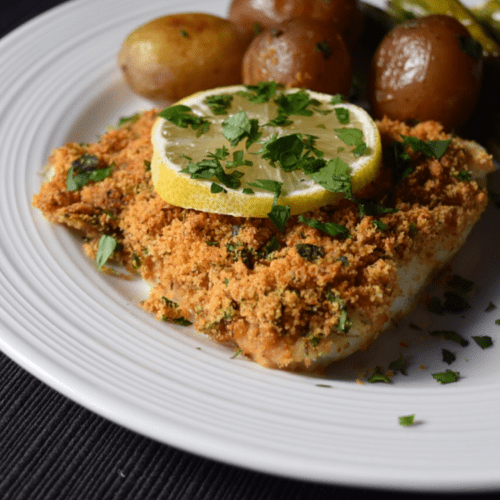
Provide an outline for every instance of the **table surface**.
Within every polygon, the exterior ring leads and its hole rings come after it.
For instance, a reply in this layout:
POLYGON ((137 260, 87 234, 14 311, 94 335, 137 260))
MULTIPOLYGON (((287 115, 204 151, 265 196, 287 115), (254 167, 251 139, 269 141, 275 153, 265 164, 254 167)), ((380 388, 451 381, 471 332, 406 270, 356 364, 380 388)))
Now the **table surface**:
MULTIPOLYGON (((403 498, 410 500, 440 498, 449 498, 449 495, 424 495, 341 487, 306 482, 249 471, 196 456, 144 437, 106 420, 69 400, 35 378, 0 352, 0 466, 0 500, 86 499, 142 499, 202 500, 257 499, 261 500, 298 499, 390 499, 403 498)), ((30 1, 19 0, 15 6, 0 7, 0 37, 31 18, 62 2, 54 0, 30 1)), ((479 500, 498 498, 498 493, 475 495, 479 500)))

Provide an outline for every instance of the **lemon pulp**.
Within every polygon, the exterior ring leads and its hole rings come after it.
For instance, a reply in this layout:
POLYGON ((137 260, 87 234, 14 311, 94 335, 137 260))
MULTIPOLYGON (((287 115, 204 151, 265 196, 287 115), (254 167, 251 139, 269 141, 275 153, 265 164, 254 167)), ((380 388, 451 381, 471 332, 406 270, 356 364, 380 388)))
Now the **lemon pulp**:
POLYGON ((311 145, 310 155, 320 156, 326 161, 337 158, 349 166, 353 193, 355 193, 375 178, 381 162, 381 144, 378 128, 369 115, 361 108, 349 103, 332 104, 332 96, 298 89, 280 90, 266 102, 252 102, 248 97, 247 87, 242 86, 231 86, 197 93, 181 100, 176 104, 187 106, 191 115, 203 118, 209 124, 205 130, 196 129, 189 126, 183 127, 159 116, 152 130, 153 155, 151 167, 153 183, 157 192, 164 200, 173 205, 209 212, 246 217, 266 217, 276 201, 276 193, 259 187, 262 180, 280 182, 281 188, 277 204, 289 206, 291 214, 299 214, 336 201, 341 198, 342 194, 326 189, 301 169, 286 171, 274 162, 263 157, 266 141, 296 134, 311 145), (239 187, 219 186, 217 179, 194 178, 182 170, 193 164, 214 156, 217 151, 225 151, 225 156, 219 162, 228 174, 238 171, 239 187), (246 137, 234 145, 222 134, 227 120, 243 114, 249 119, 258 122, 259 141, 253 142, 247 149, 246 137), (313 101, 304 114, 289 114, 281 125, 275 122, 280 110, 276 100, 281 95, 288 96, 298 92, 304 93, 313 101), (361 155, 355 153, 355 145, 348 144, 341 132, 346 129, 362 131, 362 140, 366 147, 361 155), (223 114, 215 114, 206 101, 210 96, 230 96, 231 102, 223 114), (233 166, 234 153, 240 155, 237 168, 233 166), (214 182, 219 188, 214 193, 214 182))

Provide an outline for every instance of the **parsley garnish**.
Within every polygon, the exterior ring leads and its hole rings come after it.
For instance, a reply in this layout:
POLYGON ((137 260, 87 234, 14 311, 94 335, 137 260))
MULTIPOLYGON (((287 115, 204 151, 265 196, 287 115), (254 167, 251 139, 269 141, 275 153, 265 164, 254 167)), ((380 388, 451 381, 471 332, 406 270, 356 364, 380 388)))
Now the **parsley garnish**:
POLYGON ((399 357, 399 358, 389 364, 389 369, 394 371, 395 372, 400 371, 402 375, 407 375, 406 368, 406 363, 401 353, 399 357))
POLYGON ((164 296, 162 296, 162 299, 167 307, 172 308, 177 308, 179 307, 178 303, 175 302, 171 300, 164 296))
POLYGON ((170 318, 166 316, 163 316, 162 319, 163 321, 176 324, 182 326, 189 326, 193 324, 192 322, 181 316, 181 317, 174 318, 170 318))
POLYGON ((210 190, 212 194, 217 194, 222 192, 227 193, 227 190, 226 190, 221 186, 215 183, 212 183, 211 186, 210 190))
POLYGON ((456 358, 455 354, 448 350, 444 349, 442 349, 442 360, 448 364, 451 364, 456 358))
POLYGON ((246 148, 248 149, 250 145, 257 141, 260 138, 261 134, 258 130, 259 127, 257 119, 249 119, 245 112, 241 110, 230 117, 222 123, 222 135, 230 142, 232 146, 236 146, 241 141, 247 137, 246 148))
POLYGON ((278 114, 304 116, 310 116, 314 113, 311 109, 307 109, 310 105, 317 106, 321 103, 315 99, 311 99, 309 94, 304 90, 300 90, 300 91, 288 94, 282 94, 274 101, 278 106, 278 114))
POLYGON ((414 424, 415 414, 411 414, 411 415, 404 416, 400 416, 398 419, 399 425, 404 427, 413 426, 414 424))
POLYGON ((322 222, 318 220, 310 218, 307 218, 299 214, 298 221, 303 223, 311 227, 319 230, 333 237, 339 236, 342 237, 349 237, 350 235, 349 231, 344 225, 338 224, 331 222, 322 222))
POLYGON ((335 158, 327 162, 326 165, 315 172, 310 173, 306 172, 316 182, 329 191, 336 192, 344 195, 345 198, 349 199, 353 199, 350 171, 349 165, 341 160, 340 158, 335 158))
POLYGON ((324 251, 323 247, 311 244, 305 243, 299 243, 295 245, 295 246, 298 253, 301 257, 310 262, 313 262, 319 258, 324 257, 324 251))
POLYGON ((229 94, 221 94, 219 95, 215 95, 207 96, 204 102, 211 110, 214 115, 222 115, 227 113, 232 104, 233 96, 229 94))
POLYGON ((469 182, 473 179, 472 178, 471 172, 465 170, 461 170, 454 176, 461 181, 465 182, 469 182))
POLYGON ((212 156, 197 163, 190 161, 186 167, 179 172, 183 173, 187 173, 194 179, 210 179, 215 178, 223 185, 232 189, 236 189, 240 187, 241 183, 239 179, 241 173, 235 171, 229 174, 224 171, 219 159, 220 155, 216 154, 209 155, 212 156))
POLYGON ((192 129, 197 131, 197 137, 209 131, 210 123, 205 119, 199 116, 192 114, 191 108, 185 105, 173 105, 161 111, 158 115, 168 121, 182 128, 187 128, 190 126, 192 129))
POLYGON ((292 134, 280 137, 278 138, 276 134, 263 143, 262 147, 257 154, 260 154, 264 159, 268 159, 272 166, 278 165, 285 171, 289 172, 294 170, 303 169, 305 173, 315 172, 322 168, 325 164, 325 160, 311 156, 309 155, 313 153, 320 157, 323 153, 315 149, 314 144, 315 136, 308 136, 304 139, 301 134, 292 134))
POLYGON ((103 180, 110 175, 113 165, 105 168, 98 168, 99 164, 99 160, 96 156, 85 153, 76 160, 73 161, 67 173, 66 182, 66 187, 68 191, 76 191, 91 181, 98 182, 103 180))
POLYGON ((234 168, 240 166, 252 166, 253 162, 249 160, 245 160, 244 157, 244 153, 242 150, 238 150, 233 152, 233 160, 231 161, 227 161, 226 163, 226 167, 229 168, 234 168))
POLYGON ((377 365, 375 372, 368 378, 368 382, 371 383, 375 383, 379 382, 386 383, 391 383, 390 379, 384 374, 382 373, 381 369, 377 365))
POLYGON ((339 321, 338 319, 337 330, 347 334, 352 325, 352 322, 347 313, 348 309, 346 303, 336 294, 329 288, 326 292, 326 299, 330 302, 338 305, 340 312, 339 321))
POLYGON ((388 225, 385 223, 379 220, 373 220, 372 223, 375 227, 377 229, 382 232, 383 232, 387 229, 388 225))
POLYGON ((493 343, 491 337, 487 336, 475 336, 471 337, 473 338, 477 345, 484 349, 493 345, 493 343))
POLYGON ((419 152, 423 153, 426 157, 439 159, 443 156, 447 149, 452 139, 442 140, 430 141, 424 141, 412 136, 401 136, 403 140, 403 145, 411 147, 415 153, 419 152))
POLYGON ((346 101, 347 99, 341 94, 334 94, 331 99, 330 104, 334 105, 339 104, 346 101))
POLYGON ((134 123, 138 120, 141 115, 140 113, 136 113, 130 116, 122 117, 118 120, 117 127, 119 128, 121 127, 130 125, 134 123))
POLYGON ((256 181, 252 183, 248 183, 249 186, 251 186, 262 189, 266 191, 272 192, 274 195, 274 199, 276 202, 281 194, 282 185, 283 183, 278 181, 265 179, 256 179, 256 181))
POLYGON ((255 85, 249 85, 245 86, 248 91, 239 91, 238 94, 239 95, 254 103, 262 103, 269 102, 275 95, 277 90, 285 87, 281 84, 278 84, 272 81, 273 82, 261 82, 255 85))
POLYGON ((355 128, 344 128, 340 129, 335 129, 338 138, 348 146, 355 146, 355 148, 352 152, 356 158, 361 156, 365 153, 367 148, 366 144, 363 140, 363 133, 361 129, 355 128))
POLYGON ((459 372, 455 372, 449 369, 444 372, 440 372, 432 374, 432 375, 438 382, 439 383, 443 384, 452 383, 457 381, 459 377, 459 372))
POLYGON ((99 269, 103 267, 115 250, 118 244, 116 239, 112 236, 106 235, 102 235, 99 241, 98 248, 96 256, 96 263, 99 269))
POLYGON ((269 218, 273 223, 280 233, 282 233, 285 231, 286 225, 290 217, 290 207, 281 205, 273 204, 271 211, 267 214, 269 218))
POLYGON ((235 351, 235 352, 231 358, 232 359, 234 359, 240 356, 244 352, 243 349, 239 348, 235 351))
POLYGON ((338 120, 339 120, 340 123, 344 124, 348 124, 350 120, 350 114, 348 109, 339 107, 334 109, 338 120))
POLYGON ((431 331, 430 334, 432 336, 438 336, 446 340, 449 340, 455 342, 459 344, 463 347, 467 346, 469 342, 465 339, 458 333, 454 331, 448 330, 438 330, 434 331, 431 331))

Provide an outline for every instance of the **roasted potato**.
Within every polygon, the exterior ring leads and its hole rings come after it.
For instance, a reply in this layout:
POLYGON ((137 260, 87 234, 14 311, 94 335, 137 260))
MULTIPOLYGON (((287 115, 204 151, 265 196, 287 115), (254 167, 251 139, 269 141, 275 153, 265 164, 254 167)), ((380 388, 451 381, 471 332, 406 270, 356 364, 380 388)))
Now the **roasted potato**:
POLYGON ((122 46, 118 57, 119 65, 128 84, 135 92, 147 98, 160 101, 175 101, 197 91, 222 86, 241 83, 241 61, 251 38, 244 35, 239 28, 230 21, 216 16, 200 13, 181 13, 158 18, 141 26, 128 35, 122 46))
POLYGON ((279 24, 292 18, 307 17, 319 20, 331 26, 342 35, 348 46, 352 46, 359 35, 362 27, 362 13, 359 0, 232 0, 228 12, 228 18, 247 32, 256 34, 266 29, 274 28, 279 24))
POLYGON ((308 18, 294 18, 279 24, 275 28, 264 31, 253 40, 245 54, 242 66, 243 83, 247 85, 254 85, 261 81, 275 81, 289 87, 299 87, 332 94, 340 93, 347 96, 350 90, 352 73, 350 56, 347 48, 341 36, 321 22, 308 18))
POLYGON ((368 85, 368 97, 373 115, 378 119, 385 115, 392 119, 405 120, 437 120, 448 130, 460 128, 471 115, 476 105, 481 87, 483 62, 481 47, 470 35, 467 29, 457 19, 444 15, 433 15, 406 21, 398 25, 385 36, 374 55, 368 85))

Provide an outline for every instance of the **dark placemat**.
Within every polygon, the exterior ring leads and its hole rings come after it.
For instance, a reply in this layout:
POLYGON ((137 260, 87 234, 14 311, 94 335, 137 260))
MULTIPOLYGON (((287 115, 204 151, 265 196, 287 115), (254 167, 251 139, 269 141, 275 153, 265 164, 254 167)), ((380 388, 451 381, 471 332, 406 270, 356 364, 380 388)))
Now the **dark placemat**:
MULTIPOLYGON (((106 420, 65 398, 18 366, 6 356, 0 353, 0 500, 90 500, 94 499, 145 500, 238 500, 255 499, 264 500, 379 499, 392 500, 402 498, 412 500, 449 498, 449 495, 424 495, 330 486, 283 478, 249 471, 196 456, 146 438, 106 420)), ((14 6, 0 6, 0 37, 31 18, 62 2, 43 0, 39 1, 17 1, 14 6)), ((497 493, 475 496, 484 500, 498 498, 497 493)), ((97 5, 104 0, 95 0, 97 5)))
MULTIPOLYGON (((242 469, 196 456, 146 438, 104 419, 69 400, 30 375, 0 352, 0 500, 136 500, 323 500, 369 500, 385 499, 426 500, 450 498, 449 495, 425 495, 331 486, 272 476, 242 469)), ((478 500, 498 499, 498 494, 477 495, 478 500)))

